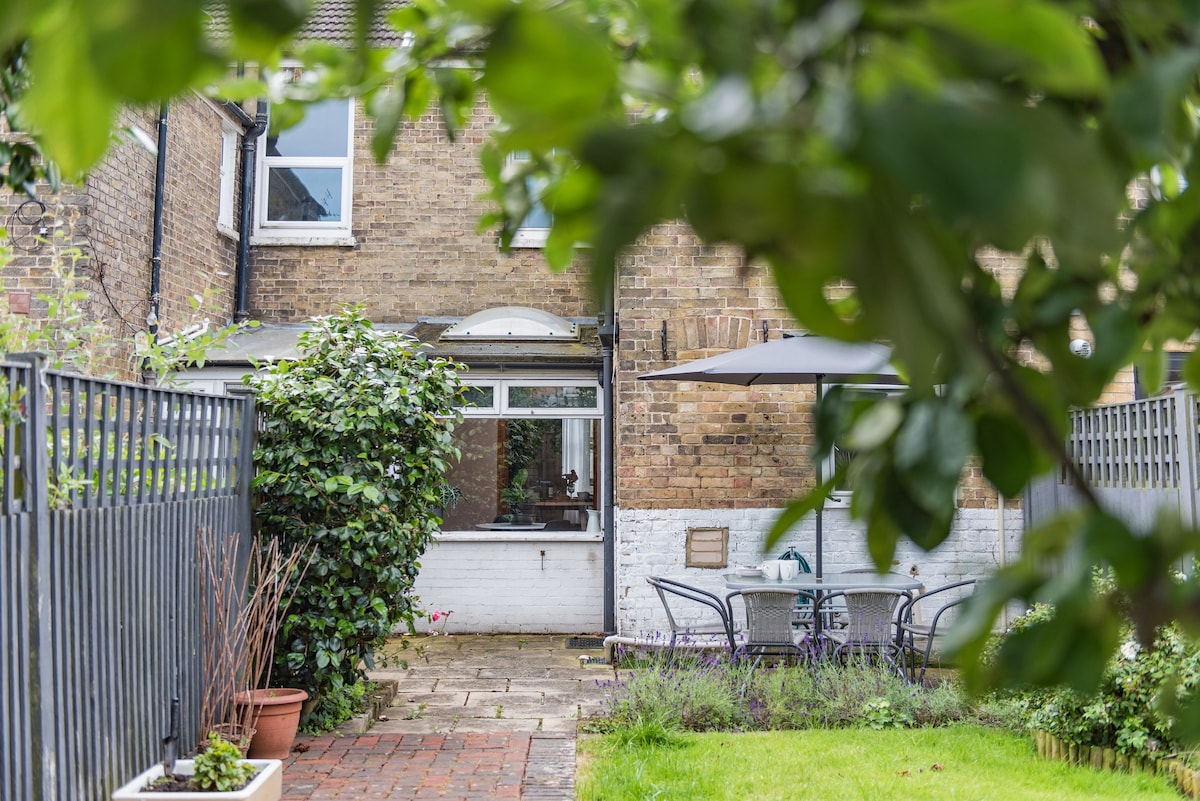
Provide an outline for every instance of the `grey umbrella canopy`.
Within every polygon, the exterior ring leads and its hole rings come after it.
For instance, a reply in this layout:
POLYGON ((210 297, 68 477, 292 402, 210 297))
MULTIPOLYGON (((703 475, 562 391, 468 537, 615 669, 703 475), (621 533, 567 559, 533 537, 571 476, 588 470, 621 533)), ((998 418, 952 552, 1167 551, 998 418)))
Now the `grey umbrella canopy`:
POLYGON ((899 385, 905 383, 890 362, 891 348, 875 343, 850 343, 818 336, 793 336, 758 344, 639 376, 642 380, 689 380, 746 386, 769 384, 870 383, 899 385))
MULTIPOLYGON (((891 348, 875 343, 850 343, 818 336, 795 336, 762 343, 638 376, 641 380, 668 380, 707 382, 745 386, 776 384, 815 384, 818 403, 824 383, 859 383, 901 385, 906 383, 890 363, 891 348)), ((823 543, 822 509, 818 509, 815 520, 815 574, 822 576, 823 561, 822 557, 823 543)), ((823 481, 821 463, 815 465, 818 487, 823 481)))

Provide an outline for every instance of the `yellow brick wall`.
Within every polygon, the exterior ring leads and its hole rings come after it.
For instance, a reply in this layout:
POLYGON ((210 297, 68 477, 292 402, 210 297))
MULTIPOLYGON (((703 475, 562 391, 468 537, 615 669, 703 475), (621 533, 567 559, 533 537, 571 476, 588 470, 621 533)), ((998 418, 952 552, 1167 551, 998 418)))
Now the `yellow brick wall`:
MULTIPOLYGON (((84 257, 80 262, 81 287, 91 296, 86 308, 90 319, 102 323, 117 350, 94 367, 95 372, 130 380, 139 374, 130 358, 132 337, 146 329, 150 303, 154 194, 156 155, 139 145, 123 140, 113 145, 103 162, 78 186, 67 186, 58 195, 43 197, 55 220, 70 232, 69 241, 84 257)), ((216 232, 221 134, 218 109, 193 96, 173 103, 169 111, 161 278, 160 323, 163 333, 174 331, 191 321, 192 311, 187 299, 211 289, 220 311, 212 316, 214 324, 224 324, 232 315, 236 243, 216 232)), ((50 265, 55 248, 47 246, 33 253, 14 247, 13 260, 3 274, 3 289, 47 293, 51 285, 50 265)), ((119 122, 122 127, 135 125, 156 139, 158 114, 156 109, 123 111, 119 122)), ((6 220, 23 198, 5 194, 0 201, 6 220)), ((47 304, 34 300, 31 320, 45 320, 47 304)))
POLYGON ((315 315, 329 314, 347 303, 362 303, 372 321, 383 323, 414 322, 418 317, 463 316, 492 306, 529 305, 566 317, 595 317, 598 310, 581 267, 557 274, 548 271, 539 249, 517 249, 507 256, 499 251, 496 231, 477 231, 479 219, 489 207, 481 198, 488 188, 477 158, 493 120, 482 107, 453 143, 432 114, 402 129, 388 163, 378 166, 368 154, 370 128, 360 108, 356 113, 353 222, 354 247, 262 246, 254 250, 250 305, 256 318, 273 323, 302 322, 315 315))

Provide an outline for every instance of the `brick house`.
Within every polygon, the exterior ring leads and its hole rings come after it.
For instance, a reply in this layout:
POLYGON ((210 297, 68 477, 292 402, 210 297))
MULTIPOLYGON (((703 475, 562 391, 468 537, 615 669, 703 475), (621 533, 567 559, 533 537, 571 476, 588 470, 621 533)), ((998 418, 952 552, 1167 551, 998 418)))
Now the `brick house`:
MULTIPOLYGON (((450 478, 459 495, 448 499, 442 539, 424 556, 417 591, 425 609, 454 610, 447 631, 646 634, 662 627, 661 608, 644 579, 649 574, 681 575, 719 591, 721 566, 759 563, 762 535, 786 501, 814 484, 810 456, 812 387, 741 388, 636 381, 639 374, 773 338, 795 329, 765 269, 745 265, 737 248, 702 245, 683 224, 661 225, 624 254, 609 311, 591 297, 584 264, 556 274, 542 260, 543 232, 532 219, 510 254, 500 253, 495 232, 477 230, 487 184, 476 157, 495 119, 480 106, 466 130, 451 143, 434 115, 403 128, 385 165, 369 157, 370 123, 350 101, 328 101, 313 109, 305 123, 277 137, 251 137, 259 108, 239 109, 192 95, 171 104, 162 127, 153 115, 129 111, 124 122, 161 134, 159 156, 133 143, 118 145, 88 181, 55 199, 37 221, 74 220, 72 235, 89 256, 82 270, 93 311, 121 338, 143 330, 151 313, 168 332, 189 322, 188 298, 208 292, 222 321, 249 317, 262 323, 188 378, 198 390, 221 392, 250 369, 249 358, 286 358, 306 320, 355 302, 378 325, 409 332, 468 365, 477 403, 460 432, 465 458, 450 478), (533 524, 515 522, 500 493, 521 469, 533 496, 533 524), (156 175, 161 162, 163 204, 156 208, 156 175), (705 567, 689 566, 703 551, 705 567)), ((894 570, 918 575, 928 586, 985 574, 1019 552, 1023 521, 1019 500, 999 498, 976 471, 963 482, 952 538, 933 554, 902 544, 894 570)), ((868 564, 864 538, 836 500, 824 513, 826 571, 868 564)), ((46 250, 18 246, 3 279, 11 307, 46 287, 46 250)), ((5 213, 14 243, 31 209, 12 197, 5 213)), ((787 540, 811 557, 813 520, 807 520, 787 540)), ((993 267, 1011 283, 1021 265, 1016 258, 996 253, 993 267)), ((115 358, 110 365, 131 380, 139 377, 133 365, 115 358)))

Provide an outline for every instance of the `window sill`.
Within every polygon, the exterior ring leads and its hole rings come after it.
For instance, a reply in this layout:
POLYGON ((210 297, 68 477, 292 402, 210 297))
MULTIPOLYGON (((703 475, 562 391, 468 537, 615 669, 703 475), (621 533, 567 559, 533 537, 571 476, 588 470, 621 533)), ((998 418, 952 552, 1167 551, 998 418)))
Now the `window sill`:
POLYGON ((313 247, 355 247, 357 243, 354 235, 331 235, 327 234, 293 235, 265 234, 260 233, 251 237, 251 244, 255 246, 290 246, 313 247))
POLYGON ((520 229, 515 233, 509 247, 516 249, 544 249, 549 235, 549 229, 520 229))
POLYGON ((537 530, 533 531, 500 532, 492 531, 445 531, 436 535, 435 540, 440 543, 461 542, 560 542, 598 543, 603 541, 603 532, 565 531, 548 531, 537 530))

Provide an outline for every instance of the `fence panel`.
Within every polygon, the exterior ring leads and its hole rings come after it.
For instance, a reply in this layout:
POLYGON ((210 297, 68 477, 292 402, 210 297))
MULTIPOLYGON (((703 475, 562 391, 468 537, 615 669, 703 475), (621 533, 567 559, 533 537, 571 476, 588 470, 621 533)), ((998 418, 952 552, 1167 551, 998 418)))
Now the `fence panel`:
POLYGON ((200 610, 202 598, 196 548, 199 529, 238 539, 242 551, 248 553, 250 531, 249 480, 251 469, 254 410, 251 398, 203 396, 53 373, 42 375, 38 364, 0 364, 0 488, 0 635, 9 646, 0 662, 0 797, 41 801, 103 801, 114 788, 162 757, 162 739, 168 735, 172 698, 180 698, 180 753, 190 752, 197 741, 204 678, 200 610))
MULTIPOLYGON (((1179 514, 1187 525, 1200 525, 1197 513, 1200 508, 1197 457, 1200 453, 1199 396, 1187 391, 1143 400, 1073 411, 1066 446, 1080 473, 1107 510, 1136 528, 1148 528, 1162 509, 1179 514)), ((1026 522, 1030 525, 1081 503, 1070 471, 1064 466, 1053 476, 1033 482, 1026 493, 1026 522)))

